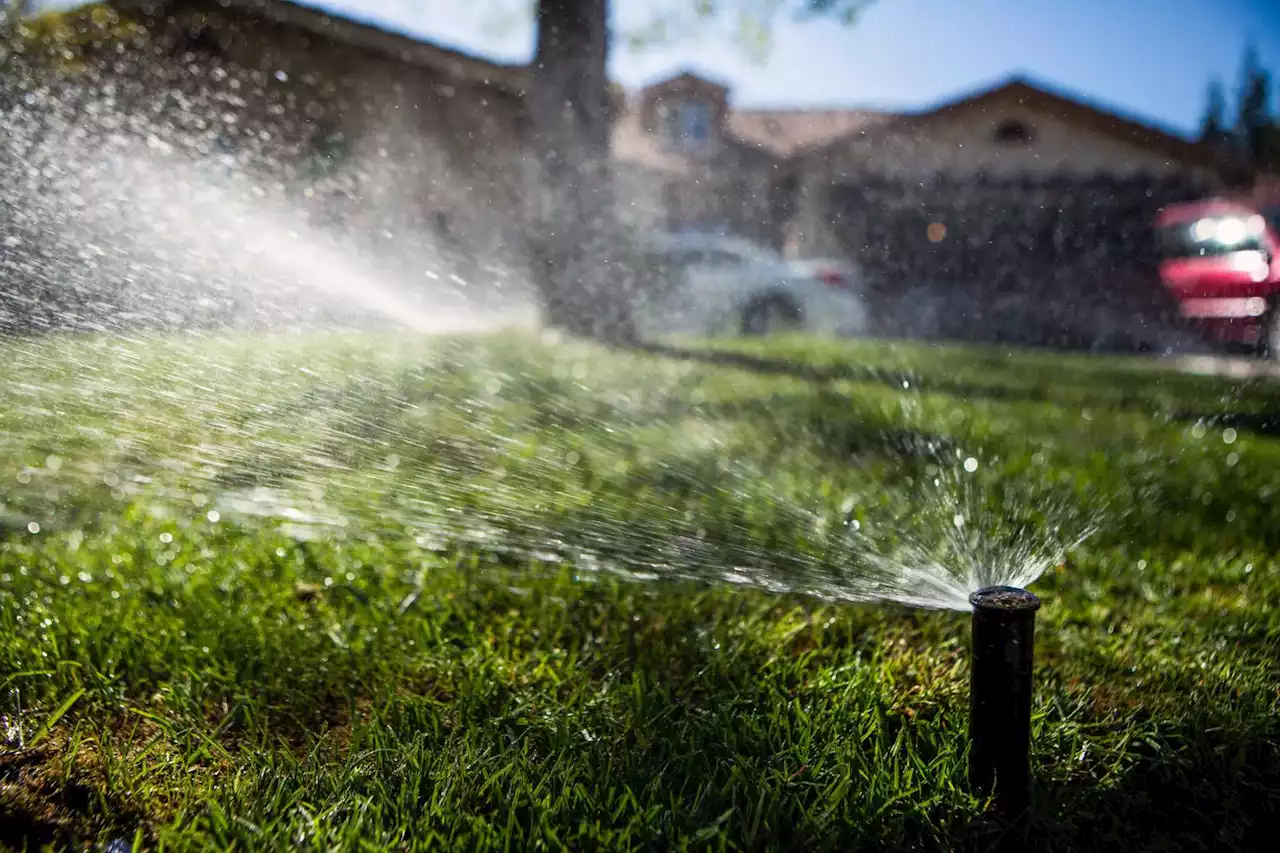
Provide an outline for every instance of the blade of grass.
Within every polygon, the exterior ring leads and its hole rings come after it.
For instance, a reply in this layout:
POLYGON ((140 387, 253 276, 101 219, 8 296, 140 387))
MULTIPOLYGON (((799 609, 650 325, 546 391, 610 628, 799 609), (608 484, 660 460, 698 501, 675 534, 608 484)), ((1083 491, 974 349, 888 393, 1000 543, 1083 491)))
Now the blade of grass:
POLYGON ((27 748, 32 748, 39 744, 49 734, 53 727, 85 693, 85 688, 79 688, 72 693, 50 714, 29 743, 27 748))

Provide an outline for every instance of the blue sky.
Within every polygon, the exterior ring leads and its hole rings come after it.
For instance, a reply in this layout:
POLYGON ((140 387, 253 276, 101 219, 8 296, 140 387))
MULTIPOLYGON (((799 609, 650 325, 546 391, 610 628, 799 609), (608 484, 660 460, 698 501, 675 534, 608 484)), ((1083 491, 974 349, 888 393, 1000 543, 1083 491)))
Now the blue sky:
MULTIPOLYGON (((1265 65, 1280 74, 1280 0, 878 0, 852 29, 831 21, 797 24, 785 12, 775 19, 772 49, 765 63, 755 62, 731 39, 714 30, 639 52, 615 50, 612 72, 624 85, 638 86, 688 66, 732 85, 735 103, 742 106, 862 106, 892 108, 922 107, 1019 71, 1099 103, 1182 129, 1194 128, 1200 118, 1207 81, 1215 75, 1234 90, 1245 44, 1253 41, 1265 65)), ((504 60, 527 60, 532 53, 533 33, 530 0, 306 0, 414 34, 504 60)), ((623 26, 632 26, 651 9, 670 4, 692 5, 692 0, 617 0, 616 16, 623 26)))

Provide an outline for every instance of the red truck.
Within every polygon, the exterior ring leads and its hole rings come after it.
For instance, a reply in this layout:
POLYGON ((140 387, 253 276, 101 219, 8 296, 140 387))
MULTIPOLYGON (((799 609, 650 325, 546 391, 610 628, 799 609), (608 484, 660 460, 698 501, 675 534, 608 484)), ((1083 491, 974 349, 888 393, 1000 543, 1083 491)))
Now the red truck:
POLYGON ((1172 205, 1159 213, 1156 224, 1160 255, 1159 277, 1178 303, 1182 315, 1212 339, 1225 344, 1244 345, 1272 358, 1280 358, 1280 180, 1269 186, 1260 185, 1247 194, 1172 205))

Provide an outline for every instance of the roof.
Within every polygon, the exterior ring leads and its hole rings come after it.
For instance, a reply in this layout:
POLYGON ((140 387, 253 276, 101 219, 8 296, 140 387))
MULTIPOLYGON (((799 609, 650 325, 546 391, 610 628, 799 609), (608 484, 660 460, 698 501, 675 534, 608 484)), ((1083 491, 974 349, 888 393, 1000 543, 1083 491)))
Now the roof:
MULTIPOLYGON (((445 47, 385 29, 375 24, 342 16, 291 0, 216 0, 223 9, 236 8, 275 22, 291 26, 404 63, 443 72, 461 80, 491 86, 515 94, 522 94, 528 90, 529 66, 498 63, 458 50, 445 47)), ((143 8, 154 4, 154 0, 111 0, 111 5, 121 9, 143 8)), ((160 0, 160 5, 172 7, 207 5, 186 0, 160 0)))
POLYGON ((1175 132, 1158 126, 1147 120, 1119 113, 1019 76, 1014 76, 975 92, 917 112, 903 113, 872 127, 857 129, 827 144, 822 150, 828 150, 873 130, 887 135, 917 129, 971 110, 981 110, 989 105, 1012 99, 1030 111, 1052 115, 1065 121, 1087 127, 1096 133, 1156 151, 1184 164, 1216 171, 1230 165, 1216 149, 1202 143, 1194 142, 1175 132))
POLYGON ((669 89, 695 88, 717 92, 726 96, 730 89, 728 85, 689 70, 684 70, 674 75, 667 77, 645 86, 640 91, 642 96, 663 91, 669 89))
MULTIPOLYGON (((859 128, 874 126, 894 118, 893 114, 864 109, 737 109, 725 107, 723 123, 725 141, 763 157, 786 160, 802 152, 828 143, 859 128)), ((678 173, 687 170, 688 154, 669 150, 661 140, 643 127, 643 113, 648 100, 668 93, 705 92, 723 102, 729 91, 725 85, 689 71, 680 72, 627 95, 615 125, 613 138, 615 155, 620 161, 678 173)))
POLYGON ((742 141, 767 150, 781 157, 790 157, 807 150, 820 147, 837 139, 884 123, 896 117, 894 114, 865 109, 731 109, 727 118, 727 127, 732 134, 742 141))

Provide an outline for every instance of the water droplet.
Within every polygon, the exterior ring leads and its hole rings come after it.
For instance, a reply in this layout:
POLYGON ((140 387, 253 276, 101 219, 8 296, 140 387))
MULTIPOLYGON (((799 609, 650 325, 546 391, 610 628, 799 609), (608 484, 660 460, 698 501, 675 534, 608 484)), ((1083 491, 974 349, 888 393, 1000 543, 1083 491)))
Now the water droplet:
POLYGON ((1202 438, 1206 432, 1206 428, 1203 423, 1196 423, 1191 430, 1193 437, 1197 438, 1202 438))
POLYGON ((274 75, 276 80, 280 82, 287 82, 289 78, 288 74, 283 70, 277 70, 274 75))
POLYGON ((27 528, 29 532, 33 534, 37 534, 40 532, 41 528, 38 522, 32 521, 27 524, 27 528))
POLYGON ((576 465, 580 459, 580 455, 574 451, 570 451, 566 454, 565 459, 566 463, 571 466, 576 465))
POLYGON ((1226 463, 1229 467, 1234 466, 1238 463, 1239 459, 1239 454, 1236 452, 1231 452, 1226 459, 1226 463))
POLYGON ((976 472, 978 465, 978 460, 973 457, 967 457, 964 462, 964 467, 967 472, 971 473, 976 472))
POLYGON ((965 524, 965 520, 962 514, 956 514, 953 518, 953 524, 958 530, 963 528, 965 524))
POLYGON ((206 516, 207 520, 212 523, 217 523, 220 519, 220 513, 215 510, 210 510, 206 516))
POLYGON ((167 544, 171 543, 173 541, 173 537, 171 533, 167 532, 164 532, 160 534, 159 538, 162 543, 167 544))
POLYGON ((78 573, 77 578, 83 583, 90 583, 93 581, 93 577, 88 573, 83 571, 78 573))
POLYGON ((1237 437, 1237 431, 1233 428, 1227 428, 1223 433, 1223 441, 1227 444, 1231 444, 1235 442, 1237 437))
POLYGON ((45 467, 53 471, 56 471, 60 469, 62 465, 62 460, 57 455, 50 455, 46 457, 45 463, 45 467))

